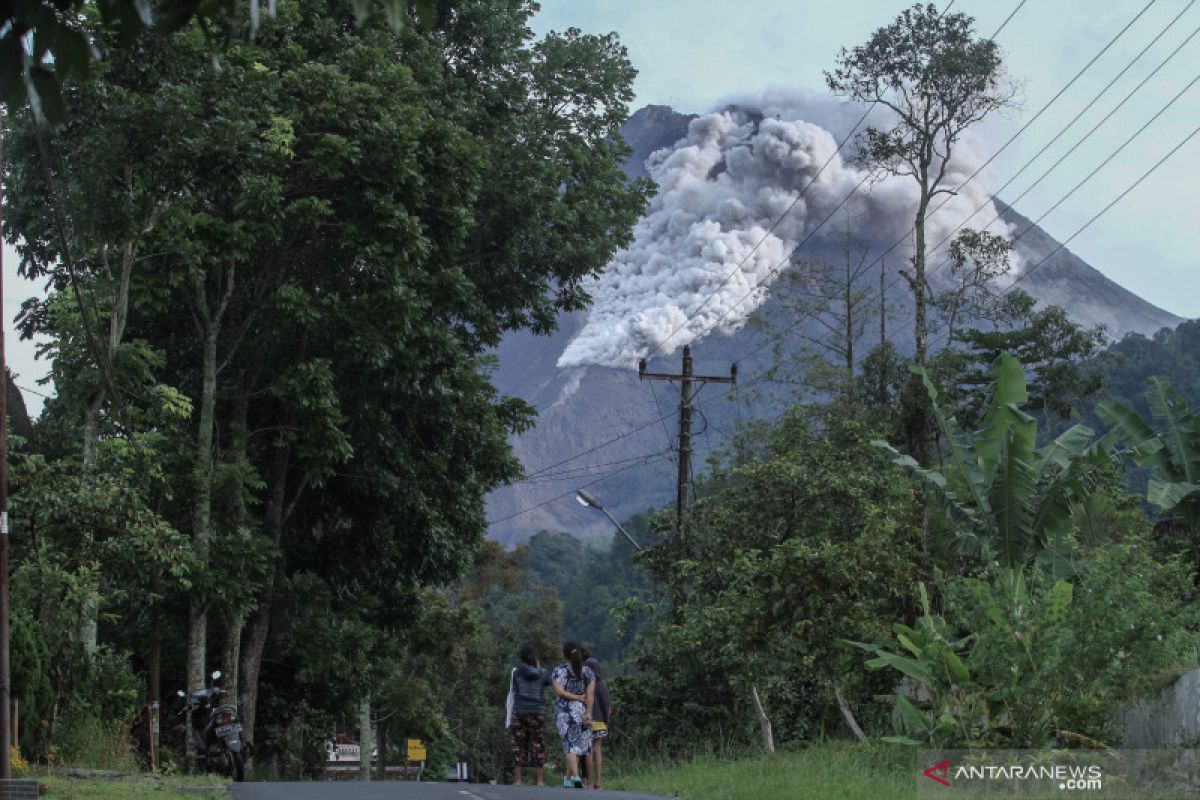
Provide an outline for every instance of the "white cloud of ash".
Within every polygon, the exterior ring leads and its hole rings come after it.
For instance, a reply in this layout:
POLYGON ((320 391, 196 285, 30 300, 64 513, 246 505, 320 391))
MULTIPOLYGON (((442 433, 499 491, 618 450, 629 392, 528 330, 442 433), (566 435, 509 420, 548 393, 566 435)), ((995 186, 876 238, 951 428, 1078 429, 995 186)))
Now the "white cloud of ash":
MULTIPOLYGON (((693 119, 683 140, 650 156, 646 165, 659 190, 634 230, 634 239, 588 287, 595 301, 585 324, 560 357, 558 367, 597 365, 632 368, 651 351, 665 356, 712 328, 723 333, 734 333, 766 298, 772 281, 788 266, 788 256, 865 176, 836 152, 838 141, 852 128, 864 109, 801 92, 771 90, 755 102, 737 98, 731 106, 693 119), (766 231, 803 192, 803 196, 768 236, 766 231)), ((846 206, 855 222, 854 234, 871 245, 873 257, 911 230, 918 194, 912 178, 895 177, 865 183, 846 206)), ((996 216, 986 189, 986 174, 976 178, 927 223, 930 247, 984 202, 988 205, 972 218, 970 225, 981 226, 996 216)), ((944 185, 959 186, 982 161, 977 142, 965 142, 959 149, 944 185)), ((801 252, 842 231, 840 210, 801 252)), ((908 242, 888 257, 898 259, 912 256, 908 242)))

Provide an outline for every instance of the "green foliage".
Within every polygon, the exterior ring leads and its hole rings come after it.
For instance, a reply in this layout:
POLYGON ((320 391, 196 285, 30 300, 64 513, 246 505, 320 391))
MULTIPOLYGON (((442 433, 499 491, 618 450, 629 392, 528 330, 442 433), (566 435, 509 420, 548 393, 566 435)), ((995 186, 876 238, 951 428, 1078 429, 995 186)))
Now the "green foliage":
POLYGON ((756 738, 749 691, 757 685, 778 738, 785 740, 812 736, 823 730, 840 730, 843 724, 834 699, 834 682, 866 719, 873 715, 866 698, 885 687, 851 676, 852 658, 834 643, 837 638, 870 639, 881 633, 880 620, 905 613, 916 556, 917 530, 913 523, 912 497, 903 476, 867 447, 869 432, 851 421, 818 433, 793 414, 771 431, 766 454, 718 472, 705 488, 684 538, 671 538, 651 550, 647 560, 672 604, 647 625, 635 650, 638 673, 619 684, 626 735, 635 737, 636 745, 686 750, 727 741, 748 742, 756 738), (689 721, 686 731, 677 725, 681 715, 689 721))
POLYGON ((888 740, 937 747, 994 747, 1039 748, 1052 743, 1069 744, 1076 735, 1115 745, 1120 744, 1119 708, 1161 687, 1161 677, 1193 663, 1196 645, 1194 595, 1182 564, 1154 560, 1144 527, 1124 541, 1103 544, 1088 551, 1088 568, 1069 583, 1039 571, 996 570, 976 578, 951 578, 943 581, 943 613, 933 614, 922 585, 923 612, 913 627, 894 625, 895 650, 870 643, 850 642, 874 656, 865 665, 872 670, 890 670, 902 680, 894 701, 903 735, 888 740))
POLYGON ((894 172, 925 178, 931 168, 945 170, 945 165, 934 165, 934 155, 949 160, 951 146, 966 128, 1011 101, 1005 84, 999 48, 993 41, 975 37, 971 18, 961 13, 943 13, 933 3, 906 8, 891 24, 875 31, 865 45, 840 51, 836 68, 824 74, 831 92, 855 100, 880 103, 896 112, 898 118, 891 129, 868 128, 863 137, 863 158, 894 172))
MULTIPOLYGON (((261 24, 262 6, 259 0, 247 4, 248 16, 243 20, 243 6, 235 0, 163 0, 153 3, 143 0, 57 0, 19 0, 8 5, 0 21, 0 100, 11 110, 29 103, 45 121, 56 126, 68 117, 62 94, 63 82, 88 79, 97 58, 106 52, 91 39, 81 20, 89 20, 118 35, 107 46, 129 48, 146 32, 167 36, 197 21, 215 55, 223 41, 231 36, 255 37, 261 24)), ((438 0, 351 0, 356 21, 362 25, 379 8, 394 29, 403 29, 411 13, 428 29, 438 22, 439 6, 438 0)), ((267 12, 274 17, 276 3, 268 3, 267 12)))
POLYGON ((1028 397, 1025 410, 1039 416, 1047 432, 1054 418, 1069 420, 1082 418, 1087 403, 1100 391, 1103 381, 1103 370, 1099 354, 1107 337, 1102 326, 1086 329, 1073 322, 1061 306, 1038 307, 1031 295, 1018 290, 1003 295, 999 302, 986 290, 980 298, 981 306, 971 310, 970 325, 948 322, 950 337, 955 344, 938 355, 930 370, 943 388, 943 401, 966 426, 974 426, 981 417, 990 379, 990 367, 1003 353, 1015 357, 1026 369, 1028 376, 1028 397))
POLYGON ((1077 424, 1045 446, 1037 449, 1037 420, 1020 409, 1028 398, 1024 369, 1014 357, 1003 355, 995 361, 988 375, 993 380, 980 429, 964 435, 953 418, 939 407, 939 394, 924 370, 916 370, 923 380, 949 453, 944 466, 937 470, 922 468, 913 458, 901 454, 884 441, 874 443, 891 454, 893 462, 911 470, 915 480, 938 505, 954 535, 959 553, 997 558, 1002 568, 1020 570, 1036 559, 1060 575, 1069 569, 1070 554, 1066 542, 1073 525, 1072 512, 1093 490, 1099 472, 1108 461, 1109 440, 1092 443, 1092 430, 1077 424))
POLYGON ((102 769, 130 773, 140 771, 142 764, 135 755, 127 721, 117 720, 106 720, 93 714, 77 713, 64 719, 61 724, 62 732, 59 737, 59 753, 56 761, 63 765, 94 769, 102 769))
POLYGON ((811 800, 845 800, 849 798, 887 798, 891 800, 906 800, 917 797, 911 750, 888 744, 862 744, 833 740, 816 743, 802 749, 788 750, 769 757, 753 756, 698 757, 678 762, 657 761, 644 755, 631 760, 609 760, 607 750, 605 764, 605 784, 624 791, 650 792, 692 800, 790 800, 801 797, 811 800))
POLYGON ((1200 433, 1200 421, 1183 396, 1178 395, 1170 383, 1153 376, 1143 396, 1155 427, 1138 415, 1133 408, 1116 400, 1105 400, 1095 410, 1126 446, 1124 451, 1137 466, 1147 473, 1146 500, 1158 510, 1161 540, 1167 550, 1185 554, 1194 567, 1200 564, 1200 433))
MULTIPOLYGON (((629 542, 618 534, 606 543, 583 542, 566 533, 543 532, 534 535, 527 544, 518 547, 517 553, 527 553, 529 569, 539 585, 553 588, 563 605, 563 633, 565 638, 583 642, 604 667, 608 676, 620 675, 625 671, 628 650, 637 634, 640 618, 637 613, 627 617, 623 613, 629 603, 653 601, 658 596, 650 576, 636 558, 636 554, 629 542)), ((639 542, 651 542, 645 517, 637 517, 623 524, 639 542)))
MULTIPOLYGON (((50 283, 50 297, 23 310, 22 333, 47 337, 56 388, 14 486, 14 545, 60 625, 44 643, 48 659, 79 645, 81 619, 98 603, 101 638, 147 674, 161 661, 163 686, 181 686, 184 609, 208 610, 207 670, 224 655, 227 675, 246 668, 240 688, 262 687, 260 754, 277 753, 288 770, 319 758, 325 740, 365 695, 409 709, 407 734, 467 740, 447 720, 477 718, 493 689, 446 698, 434 682, 396 683, 396 669, 440 671, 435 655, 469 673, 477 659, 501 670, 516 642, 499 647, 491 636, 533 630, 557 639, 558 613, 552 593, 519 592, 516 604, 435 591, 467 571, 484 537, 486 492, 520 472, 507 439, 530 424, 532 409, 491 386, 489 351, 508 330, 552 331, 559 311, 586 305, 585 281, 626 241, 651 189, 619 171, 627 149, 620 137, 635 74, 618 39, 570 30, 534 41, 527 25, 533 2, 389 3, 381 16, 372 3, 284 3, 250 35, 219 4, 190 9, 151 36, 88 15, 78 21, 104 57, 86 83, 63 76, 64 125, 48 128, 31 112, 14 109, 5 152, 5 237, 19 241, 23 272, 50 283), (422 633, 422 627, 471 640, 462 652, 422 633), (210 18, 222 47, 185 21, 210 18), (402 25, 413 7, 423 23, 402 25)), ((42 651, 33 647, 26 681, 31 698, 51 692, 33 678, 42 651)), ((478 746, 500 755, 499 735, 489 727, 478 746)), ((46 704, 28 730, 53 716, 46 704)))
POLYGON ((1159 427, 1153 428, 1139 417, 1133 409, 1117 401, 1104 401, 1096 409, 1100 417, 1114 429, 1129 450, 1130 457, 1139 467, 1148 468, 1152 471, 1146 498, 1164 514, 1192 526, 1200 525, 1200 420, 1182 396, 1177 396, 1170 383, 1159 378, 1151 378, 1145 397, 1153 419, 1159 427))
POLYGON ((1165 328, 1151 337, 1130 333, 1108 349, 1101 360, 1105 373, 1104 388, 1110 398, 1131 408, 1146 420, 1152 416, 1145 392, 1150 379, 1156 376, 1168 382, 1193 406, 1200 404, 1200 320, 1183 321, 1174 331, 1165 328))

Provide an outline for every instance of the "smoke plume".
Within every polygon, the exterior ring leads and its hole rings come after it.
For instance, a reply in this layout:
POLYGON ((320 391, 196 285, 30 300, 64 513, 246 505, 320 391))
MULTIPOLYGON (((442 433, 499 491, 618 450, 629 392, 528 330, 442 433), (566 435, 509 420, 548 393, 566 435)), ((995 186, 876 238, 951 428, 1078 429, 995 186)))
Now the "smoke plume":
MULTIPOLYGON (((646 166, 659 191, 634 229, 634 239, 589 286, 594 302, 586 323, 559 358, 558 367, 597 365, 631 368, 650 352, 665 355, 711 330, 732 333, 765 299, 772 281, 789 265, 789 255, 866 176, 836 153, 838 142, 829 130, 810 120, 817 119, 837 129, 849 130, 863 110, 776 89, 754 103, 744 102, 693 119, 683 140, 650 156, 646 166), (803 196, 768 236, 767 231, 803 192, 803 196)), ((912 178, 892 177, 876 182, 869 179, 795 257, 841 233, 848 209, 855 235, 872 246, 872 258, 911 229, 918 193, 912 178)), ((970 221, 980 226, 995 215, 982 175, 955 196, 927 225, 929 244, 936 242, 985 201, 990 204, 970 221)), ((961 185, 980 162, 973 146, 962 146, 944 185, 961 185)), ((896 261, 911 256, 911 244, 888 256, 896 261)))

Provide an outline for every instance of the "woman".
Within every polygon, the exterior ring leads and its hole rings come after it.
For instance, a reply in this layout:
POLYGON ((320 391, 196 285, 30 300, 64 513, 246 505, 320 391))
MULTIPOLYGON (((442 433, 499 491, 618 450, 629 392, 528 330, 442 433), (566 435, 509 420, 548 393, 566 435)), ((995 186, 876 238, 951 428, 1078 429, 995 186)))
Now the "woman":
POLYGON ((511 724, 510 729, 514 762, 514 784, 520 785, 522 781, 522 767, 533 766, 536 771, 536 784, 544 787, 545 737, 545 688, 551 681, 546 669, 541 668, 532 645, 526 644, 519 649, 519 663, 511 675, 513 698, 511 724))
POLYGON ((575 642, 569 641, 563 644, 563 654, 566 662, 555 667, 552 674, 553 685, 558 698, 555 705, 556 725, 567 762, 567 773, 564 777, 563 786, 567 788, 583 788, 579 767, 579 757, 584 756, 590 773, 591 767, 590 755, 592 744, 591 726, 595 687, 595 677, 590 667, 585 666, 581 646, 575 642))
POLYGON ((603 758, 602 753, 602 742, 608 735, 608 724, 612 715, 612 711, 608 687, 604 678, 603 670, 597 659, 583 646, 581 653, 584 659, 584 666, 591 669, 595 678, 594 701, 594 710, 591 727, 593 741, 591 758, 587 765, 589 781, 594 789, 602 789, 601 780, 603 758))

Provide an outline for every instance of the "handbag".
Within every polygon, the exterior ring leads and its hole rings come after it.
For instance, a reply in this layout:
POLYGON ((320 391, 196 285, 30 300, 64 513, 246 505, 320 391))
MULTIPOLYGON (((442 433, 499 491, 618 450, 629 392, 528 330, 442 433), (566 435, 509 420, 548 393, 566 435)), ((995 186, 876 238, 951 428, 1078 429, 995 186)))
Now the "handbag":
POLYGON ((506 701, 506 706, 505 729, 511 728, 513 717, 513 713, 515 701, 515 675, 516 669, 514 668, 510 674, 510 685, 506 701))

